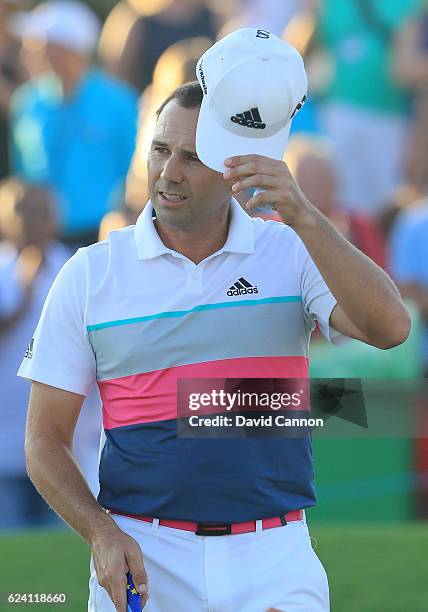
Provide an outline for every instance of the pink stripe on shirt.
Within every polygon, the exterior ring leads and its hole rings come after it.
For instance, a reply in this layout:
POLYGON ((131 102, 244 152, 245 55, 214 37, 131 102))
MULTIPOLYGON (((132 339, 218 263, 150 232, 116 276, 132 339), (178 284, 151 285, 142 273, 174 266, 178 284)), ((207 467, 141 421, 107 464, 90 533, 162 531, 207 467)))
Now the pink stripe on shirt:
POLYGON ((103 429, 111 429, 135 424, 155 422, 177 418, 177 383, 178 379, 206 378, 308 378, 308 358, 301 356, 289 356, 285 357, 249 357, 229 359, 185 365, 103 381, 97 381, 103 405, 103 429))

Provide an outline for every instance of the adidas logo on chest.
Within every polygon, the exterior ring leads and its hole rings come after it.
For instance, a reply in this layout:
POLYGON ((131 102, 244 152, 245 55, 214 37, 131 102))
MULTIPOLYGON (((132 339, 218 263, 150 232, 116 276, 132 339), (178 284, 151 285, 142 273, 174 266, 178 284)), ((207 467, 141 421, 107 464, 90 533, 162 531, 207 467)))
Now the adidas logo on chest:
POLYGON ((229 289, 227 292, 227 296, 237 296, 249 294, 258 294, 258 288, 250 283, 244 278, 240 277, 229 289))

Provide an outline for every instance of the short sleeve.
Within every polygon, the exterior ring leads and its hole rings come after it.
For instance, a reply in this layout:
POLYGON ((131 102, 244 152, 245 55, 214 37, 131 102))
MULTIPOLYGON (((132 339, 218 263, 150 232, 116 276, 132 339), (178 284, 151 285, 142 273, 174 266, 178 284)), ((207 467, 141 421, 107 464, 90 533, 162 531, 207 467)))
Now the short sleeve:
POLYGON ((312 322, 318 322, 319 327, 324 337, 330 342, 336 344, 341 344, 349 339, 345 336, 331 327, 329 322, 332 311, 337 304, 337 300, 331 292, 302 242, 301 244, 302 269, 301 282, 301 288, 303 304, 306 314, 312 322))
POLYGON ((95 357, 87 335, 85 320, 85 310, 88 269, 87 256, 82 248, 67 261, 57 276, 46 299, 38 325, 28 347, 18 372, 21 377, 53 386, 71 392, 86 396, 95 382, 96 374, 96 366, 95 357))

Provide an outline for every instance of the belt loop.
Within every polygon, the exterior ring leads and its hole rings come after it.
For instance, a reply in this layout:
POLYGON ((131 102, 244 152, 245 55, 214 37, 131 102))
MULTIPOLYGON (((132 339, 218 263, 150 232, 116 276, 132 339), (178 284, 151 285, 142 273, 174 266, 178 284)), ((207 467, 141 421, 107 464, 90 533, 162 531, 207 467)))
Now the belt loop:
POLYGON ((158 532, 159 520, 160 519, 154 518, 153 517, 152 526, 152 531, 153 533, 157 533, 158 532))
POLYGON ((256 534, 261 534, 263 530, 263 521, 261 520, 256 520, 256 534))

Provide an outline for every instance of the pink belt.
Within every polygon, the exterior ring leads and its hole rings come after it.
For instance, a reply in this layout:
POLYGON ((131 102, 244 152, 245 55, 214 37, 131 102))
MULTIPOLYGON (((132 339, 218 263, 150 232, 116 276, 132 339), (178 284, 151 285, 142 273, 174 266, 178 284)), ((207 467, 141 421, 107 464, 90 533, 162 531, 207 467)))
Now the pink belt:
MULTIPOLYGON (((209 522, 199 523, 187 521, 159 519, 159 525, 193 532, 197 535, 208 536, 230 535, 246 533, 256 531, 256 521, 250 521, 230 524, 209 522)), ((290 522, 303 520, 304 515, 303 510, 293 510, 281 516, 277 517, 261 519, 263 529, 268 529, 283 526, 290 522)), ((110 510, 109 512, 120 515, 151 523, 153 522, 153 518, 141 515, 131 514, 110 510)))

